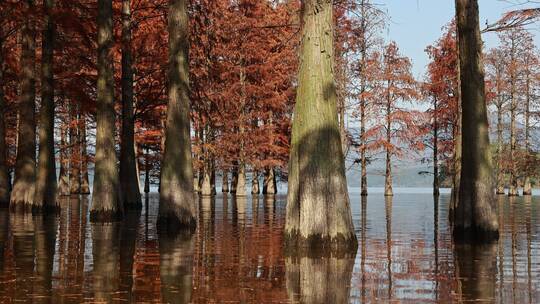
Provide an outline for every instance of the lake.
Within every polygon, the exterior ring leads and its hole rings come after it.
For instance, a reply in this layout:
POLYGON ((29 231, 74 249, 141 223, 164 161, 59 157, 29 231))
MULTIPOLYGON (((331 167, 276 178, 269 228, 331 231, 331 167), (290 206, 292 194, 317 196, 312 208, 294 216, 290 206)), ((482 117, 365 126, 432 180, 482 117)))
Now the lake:
POLYGON ((153 193, 146 200, 147 207, 140 213, 128 213, 123 223, 105 224, 91 224, 88 219, 88 197, 62 198, 62 212, 57 216, 37 216, 13 214, 0 209, 0 302, 65 303, 97 302, 184 303, 337 303, 402 302, 418 303, 471 301, 505 303, 540 303, 540 197, 497 198, 501 235, 498 243, 473 246, 453 244, 447 219, 449 195, 444 192, 437 201, 427 192, 410 189, 398 193, 390 200, 375 191, 364 201, 356 191, 350 194, 354 222, 359 244, 357 254, 323 257, 285 257, 282 248, 286 196, 234 199, 223 195, 199 200, 199 224, 195 234, 157 235, 155 225, 158 207, 158 195, 153 193))

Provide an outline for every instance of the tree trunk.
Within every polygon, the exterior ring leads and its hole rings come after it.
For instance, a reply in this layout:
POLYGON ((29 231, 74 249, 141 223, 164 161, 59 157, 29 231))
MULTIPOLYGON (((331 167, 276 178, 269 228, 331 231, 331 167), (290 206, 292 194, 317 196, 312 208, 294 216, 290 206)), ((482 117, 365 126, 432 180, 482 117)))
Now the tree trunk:
POLYGON ((81 158, 80 160, 81 164, 80 169, 81 167, 80 194, 90 194, 90 189, 88 167, 88 158, 87 147, 86 124, 86 118, 84 114, 80 113, 79 133, 80 137, 79 141, 81 146, 81 158))
POLYGON ((452 223, 455 220, 454 215, 459 201, 460 183, 461 176, 462 146, 462 109, 461 105, 462 103, 461 80, 461 62, 459 56, 459 35, 456 27, 456 41, 457 45, 456 48, 458 53, 457 60, 457 82, 458 84, 456 89, 457 99, 457 111, 453 129, 453 168, 452 185, 450 202, 449 207, 449 218, 452 223))
MULTIPOLYGON (((35 65, 36 59, 35 46, 36 42, 35 33, 35 26, 31 18, 26 18, 22 30, 21 75, 21 95, 18 107, 19 122, 18 127, 17 153, 15 167, 15 178, 10 200, 10 209, 17 211, 31 211, 34 206, 36 163, 36 136, 35 113, 35 65)), ((33 0, 27 0, 28 10, 34 10, 34 4, 33 0)))
POLYGON ((391 162, 392 152, 390 146, 392 138, 391 137, 391 128, 392 126, 391 121, 391 117, 392 111, 391 106, 390 87, 390 83, 388 83, 387 101, 386 116, 386 139, 387 143, 386 152, 386 160, 385 183, 385 187, 384 196, 393 196, 392 181, 392 167, 391 162))
POLYGON ((79 106, 78 104, 73 103, 69 105, 70 109, 71 122, 69 130, 70 147, 71 147, 69 179, 70 193, 76 195, 80 194, 81 186, 81 147, 79 131, 79 106))
POLYGON ((234 194, 237 190, 238 176, 238 164, 239 163, 235 162, 234 167, 232 171, 232 175, 230 189, 230 193, 234 194))
MULTIPOLYGON (((496 192, 498 195, 505 194, 504 179, 504 174, 502 166, 503 160, 503 131, 502 104, 497 105, 497 157, 496 188, 496 192)), ((498 92, 498 96, 501 96, 502 93, 498 92)))
POLYGON ((257 170, 254 170, 252 174, 253 174, 252 178, 252 182, 251 193, 254 194, 258 194, 260 193, 259 180, 259 175, 257 170))
POLYGON ((172 229, 185 228, 194 228, 196 224, 197 205, 194 196, 190 129, 189 108, 189 87, 188 48, 189 50, 187 0, 169 0, 169 22, 168 26, 169 34, 169 98, 167 116, 165 142, 165 149, 163 159, 161 178, 161 189, 158 222, 159 226, 172 229))
POLYGON ((434 97, 434 106, 433 129, 433 176, 433 193, 436 197, 440 194, 439 187, 439 176, 438 153, 438 103, 436 97, 434 97))
POLYGON ((203 170, 201 171, 203 176, 200 191, 201 195, 208 196, 212 195, 211 182, 211 172, 209 163, 206 159, 205 161, 205 165, 203 170))
POLYGON ((69 187, 69 181, 68 172, 69 162, 67 152, 67 139, 66 141, 67 133, 66 126, 61 126, 60 133, 60 163, 59 176, 58 187, 57 192, 59 196, 67 196, 70 194, 69 187))
POLYGON ((364 0, 362 0, 360 5, 361 9, 361 26, 362 32, 360 50, 360 63, 361 67, 360 94, 360 145, 361 179, 361 196, 368 196, 367 177, 367 169, 366 146, 367 142, 365 134, 366 132, 366 110, 367 102, 364 94, 367 89, 366 81, 367 69, 367 40, 366 36, 367 28, 367 19, 366 4, 364 0))
POLYGON ((56 164, 54 146, 54 117, 55 111, 54 96, 53 55, 55 36, 55 22, 52 16, 52 10, 54 6, 54 0, 43 0, 44 12, 44 22, 45 26, 42 36, 42 62, 41 66, 42 72, 42 78, 41 89, 42 93, 41 100, 39 137, 39 149, 38 164, 36 180, 36 188, 35 201, 36 207, 40 206, 46 210, 55 211, 59 206, 56 202, 56 192, 57 188, 56 179, 56 164))
POLYGON ((334 60, 333 51, 333 8, 331 0, 303 0, 301 12, 302 26, 301 60, 293 124, 289 170, 289 184, 287 198, 285 233, 288 245, 303 250, 311 248, 338 250, 357 249, 357 242, 352 221, 345 171, 344 159, 342 150, 337 117, 336 94, 333 71, 334 60))
POLYGON ((491 159, 488 132, 487 107, 485 100, 485 88, 484 75, 481 57, 482 53, 482 44, 479 27, 478 5, 477 0, 456 0, 456 8, 460 63, 461 69, 462 117, 462 165, 458 205, 455 211, 455 220, 453 228, 453 235, 458 239, 492 239, 498 237, 498 224, 496 207, 494 203, 491 159))
POLYGON ((225 193, 229 192, 228 172, 228 171, 229 170, 224 169, 222 172, 222 192, 225 193))
POLYGON ((123 204, 126 209, 140 210, 142 207, 142 203, 139 185, 139 177, 137 173, 137 162, 134 147, 134 108, 133 104, 134 100, 133 83, 134 79, 131 44, 131 11, 130 4, 131 0, 122 0, 122 83, 122 129, 121 140, 120 163, 120 181, 123 204))
POLYGON ((146 148, 145 157, 145 178, 144 191, 145 193, 149 193, 150 191, 150 173, 151 165, 149 162, 149 153, 148 148, 146 148))
POLYGON ((246 196, 246 182, 245 165, 242 161, 238 169, 238 173, 236 181, 236 192, 235 190, 236 197, 242 197, 246 196))
MULTIPOLYGON (((510 159, 510 166, 509 185, 508 196, 518 196, 518 183, 516 174, 518 169, 517 167, 516 150, 516 116, 517 108, 516 85, 516 76, 514 71, 512 71, 510 77, 510 84, 511 88, 510 97, 510 159)), ((514 52, 512 52, 511 59, 512 63, 515 63, 514 52)), ((514 41, 512 38, 512 49, 514 49, 514 41)))
POLYGON ((6 105, 5 106, 4 85, 4 71, 5 67, 4 58, 3 40, 0 37, 0 208, 6 208, 9 206, 10 186, 10 179, 7 161, 8 151, 6 140, 6 132, 5 125, 6 115, 5 111, 6 105))
POLYGON ((274 168, 267 168, 265 172, 264 178, 263 189, 263 194, 273 195, 277 193, 277 186, 276 181, 275 172, 274 168))
POLYGON ((98 63, 97 100, 97 117, 95 171, 93 185, 93 192, 90 216, 90 220, 102 222, 112 221, 120 219, 123 214, 123 206, 121 203, 121 195, 119 185, 119 179, 117 167, 117 158, 115 148, 115 126, 114 91, 113 66, 112 49, 113 43, 113 16, 112 0, 98 0, 98 63))
POLYGON ((528 169, 529 164, 528 160, 530 159, 530 110, 531 91, 531 75, 527 71, 526 80, 526 86, 525 90, 526 92, 525 115, 525 149, 526 155, 524 173, 523 190, 523 194, 528 196, 532 195, 532 188, 530 179, 529 174, 529 167, 528 169))
POLYGON ((362 98, 361 102, 360 107, 361 112, 360 113, 361 118, 360 121, 360 125, 361 155, 361 196, 368 196, 367 177, 367 169, 366 146, 365 130, 366 126, 366 100, 362 98))

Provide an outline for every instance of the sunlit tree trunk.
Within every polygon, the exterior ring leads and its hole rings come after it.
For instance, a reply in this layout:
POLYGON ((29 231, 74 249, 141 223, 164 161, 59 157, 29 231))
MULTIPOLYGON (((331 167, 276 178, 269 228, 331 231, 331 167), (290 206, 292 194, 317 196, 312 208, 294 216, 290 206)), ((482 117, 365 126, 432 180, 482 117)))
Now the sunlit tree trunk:
POLYGON ((87 145, 86 122, 86 118, 84 113, 80 113, 80 122, 79 126, 80 128, 79 133, 80 137, 79 141, 81 146, 81 169, 80 194, 90 194, 90 188, 88 168, 88 164, 89 160, 87 150, 87 145))
POLYGON ((55 22, 52 16, 52 12, 54 5, 54 0, 43 0, 44 12, 44 22, 45 26, 42 36, 42 59, 41 68, 42 72, 41 91, 42 91, 41 100, 39 138, 39 149, 38 164, 36 180, 36 188, 35 201, 36 207, 40 206, 47 210, 56 210, 59 206, 56 202, 56 192, 57 188, 56 177, 56 164, 54 146, 54 119, 55 109, 54 98, 53 55, 55 36, 55 22))
POLYGON ((275 169, 271 167, 265 170, 263 186, 263 194, 267 194, 272 195, 277 193, 277 186, 276 182, 275 169))
POLYGON ((493 190, 491 159, 488 132, 487 108, 485 100, 485 90, 484 73, 482 63, 482 44, 479 27, 478 5, 477 0, 456 0, 456 13, 459 42, 459 54, 461 69, 461 77, 460 81, 462 98, 462 165, 459 195, 459 199, 454 217, 453 235, 458 239, 490 239, 498 237, 498 224, 496 208, 493 195, 493 190))
POLYGON ((4 57, 3 40, 4 39, 0 38, 0 208, 5 208, 9 206, 10 186, 10 179, 7 161, 7 157, 8 149, 6 141, 6 135, 5 122, 6 118, 5 109, 6 108, 4 92, 4 70, 5 68, 4 57))
POLYGON ((117 167, 117 158, 115 148, 115 120, 114 97, 113 60, 112 56, 113 36, 113 13, 112 0, 98 0, 98 16, 97 20, 98 32, 98 62, 97 99, 97 117, 95 171, 93 185, 93 192, 90 216, 91 221, 109 221, 116 220, 122 217, 123 209, 119 185, 119 179, 117 167))
POLYGON ((253 170, 251 193, 254 194, 259 194, 260 190, 259 183, 259 174, 257 170, 253 170))
POLYGON ((137 173, 137 161, 134 148, 134 100, 133 83, 134 79, 131 44, 131 0, 122 0, 122 92, 122 127, 120 157, 120 181, 123 203, 125 209, 134 209, 138 210, 142 208, 142 203, 139 185, 139 177, 137 173))
POLYGON ((161 186, 158 225, 163 227, 174 229, 182 227, 195 227, 196 223, 195 219, 197 207, 193 192, 193 176, 189 112, 189 80, 188 57, 189 42, 188 37, 188 16, 186 0, 169 0, 168 30, 169 34, 169 100, 168 104, 165 141, 165 148, 163 158, 161 177, 161 186))
POLYGON ((288 247, 304 250, 313 247, 325 249, 357 249, 357 242, 352 221, 345 171, 344 160, 339 132, 336 93, 333 71, 334 60, 333 49, 333 6, 331 0, 303 0, 301 9, 302 31, 298 84, 293 124, 289 168, 289 182, 287 199, 285 233, 288 247))
MULTIPOLYGON (((35 77, 36 47, 35 26, 30 15, 23 24, 22 33, 21 70, 21 94, 18 109, 19 122, 18 127, 17 153, 15 167, 15 176, 14 183, 10 199, 10 209, 18 211, 31 211, 34 205, 36 164, 36 136, 35 113, 35 77)), ((34 9, 34 0, 27 0, 25 1, 30 11, 34 9)))

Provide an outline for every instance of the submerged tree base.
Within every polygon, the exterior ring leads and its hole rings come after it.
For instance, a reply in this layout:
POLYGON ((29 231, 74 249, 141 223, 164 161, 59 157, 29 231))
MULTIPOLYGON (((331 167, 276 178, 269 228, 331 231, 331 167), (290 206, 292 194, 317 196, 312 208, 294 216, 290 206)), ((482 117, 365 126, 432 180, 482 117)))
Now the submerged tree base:
POLYGON ((453 238, 456 243, 464 244, 471 243, 488 243, 496 241, 499 239, 499 230, 490 230, 477 227, 470 227, 466 228, 453 226, 453 238))
POLYGON ((138 211, 142 210, 143 204, 142 206, 142 201, 137 201, 133 202, 125 202, 124 204, 124 208, 125 210, 138 211))
POLYGON ((92 210, 90 213, 90 221, 93 222, 114 222, 122 220, 123 215, 121 210, 92 210))
POLYGON ((321 234, 313 234, 308 237, 301 236, 297 230, 293 232, 285 232, 284 241, 286 255, 296 255, 313 257, 326 256, 342 256, 356 252, 358 248, 358 242, 355 234, 352 233, 348 235, 338 234, 334 237, 324 236, 321 234))

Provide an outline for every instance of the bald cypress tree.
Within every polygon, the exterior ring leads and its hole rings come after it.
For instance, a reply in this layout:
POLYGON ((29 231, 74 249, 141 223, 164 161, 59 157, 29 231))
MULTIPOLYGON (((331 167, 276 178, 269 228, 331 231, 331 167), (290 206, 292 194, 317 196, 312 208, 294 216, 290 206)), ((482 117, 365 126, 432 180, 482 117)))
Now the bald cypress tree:
POLYGON ((96 146, 95 169, 93 188, 92 205, 90 215, 91 221, 100 221, 104 222, 116 220, 122 217, 123 209, 120 199, 119 184, 119 179, 117 167, 117 158, 115 148, 115 124, 114 93, 113 64, 112 52, 113 40, 113 13, 112 0, 98 0, 98 15, 97 19, 98 31, 98 69, 97 92, 97 115, 96 146))
POLYGON ((158 220, 158 228, 173 231, 182 228, 193 228, 196 224, 195 218, 197 207, 193 190, 193 176, 189 111, 189 81, 188 52, 189 48, 188 29, 187 0, 169 0, 168 30, 169 34, 169 73, 168 103, 163 160, 162 165, 160 189, 160 200, 158 220))
POLYGON ((6 130, 5 121, 5 114, 4 79, 4 66, 5 68, 4 60, 3 37, 0 37, 0 208, 4 208, 9 206, 10 184, 10 180, 7 162, 6 130))
POLYGON ((301 249, 314 247, 327 249, 356 248, 357 244, 352 221, 338 121, 336 101, 337 97, 333 71, 334 60, 333 41, 333 5, 331 0, 303 0, 301 9, 302 31, 298 85, 292 132, 292 139, 289 166, 289 178, 285 232, 288 244, 301 249))
POLYGON ((498 220, 496 214, 492 176, 492 170, 488 131, 487 108, 485 100, 485 90, 484 73, 482 63, 482 44, 479 26, 478 4, 476 0, 456 0, 456 13, 459 47, 461 99, 462 103, 462 145, 461 174, 459 192, 459 198, 454 214, 454 236, 458 239, 490 239, 498 237, 498 220))

